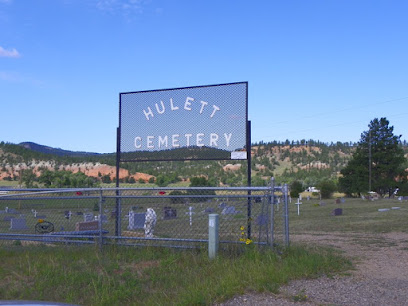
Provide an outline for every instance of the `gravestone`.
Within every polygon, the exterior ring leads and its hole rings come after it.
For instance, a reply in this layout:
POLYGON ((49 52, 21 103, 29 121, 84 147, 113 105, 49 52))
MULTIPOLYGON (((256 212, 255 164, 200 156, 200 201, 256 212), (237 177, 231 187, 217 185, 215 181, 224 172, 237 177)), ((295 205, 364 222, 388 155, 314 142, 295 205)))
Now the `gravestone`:
POLYGON ((390 209, 395 210, 399 210, 401 208, 399 207, 393 207, 390 209))
POLYGON ((326 203, 322 201, 320 201, 319 204, 321 206, 326 206, 326 203))
POLYGON ((72 212, 70 211, 65 211, 64 213, 64 217, 69 220, 70 218, 71 220, 72 212))
POLYGON ((207 207, 204 212, 210 214, 210 213, 214 213, 214 209, 211 207, 207 207))
POLYGON ((91 221, 89 222, 77 222, 76 225, 75 230, 78 231, 94 230, 98 230, 99 228, 99 221, 91 221))
POLYGON ((12 208, 9 208, 5 207, 7 208, 6 212, 10 214, 18 214, 18 211, 17 210, 12 208))
POLYGON ((12 216, 8 215, 4 217, 3 220, 3 221, 7 221, 6 222, 13 220, 12 219, 16 218, 16 216, 12 216))
POLYGON ((107 223, 108 221, 108 217, 105 215, 100 215, 99 218, 101 219, 102 223, 107 223))
POLYGON ((28 229, 28 228, 26 224, 26 219, 22 218, 12 218, 10 222, 10 230, 24 230, 28 229))
POLYGON ((256 220, 257 225, 261 226, 269 224, 268 223, 268 217, 265 215, 259 215, 256 220))
POLYGON ((340 199, 336 199, 335 203, 338 204, 342 203, 341 202, 340 199))
POLYGON ((93 221, 94 217, 92 216, 94 215, 90 213, 86 213, 82 216, 84 216, 84 222, 89 222, 93 221))
POLYGON ((345 199, 343 198, 341 198, 340 201, 343 205, 345 203, 345 199))
POLYGON ((332 213, 333 216, 337 216, 342 215, 342 210, 341 208, 337 208, 333 210, 332 213))
POLYGON ((177 218, 177 210, 173 208, 169 207, 164 207, 164 215, 163 219, 165 220, 177 218))
POLYGON ((116 219, 117 213, 116 215, 116 210, 112 210, 110 214, 110 218, 112 219, 116 219))
POLYGON ((385 209, 378 209, 379 212, 385 212, 391 210, 387 208, 383 208, 385 209))
POLYGON ((80 216, 78 215, 83 215, 83 212, 76 212, 76 215, 80 216))
POLYGON ((223 202, 219 204, 219 208, 224 209, 227 205, 223 202))
POLYGON ((234 206, 227 206, 222 210, 222 214, 224 215, 233 214, 237 214, 238 212, 236 211, 234 206))
POLYGON ((129 214, 129 223, 128 228, 129 230, 142 229, 144 228, 145 218, 146 214, 144 213, 136 213, 132 211, 130 211, 129 214))

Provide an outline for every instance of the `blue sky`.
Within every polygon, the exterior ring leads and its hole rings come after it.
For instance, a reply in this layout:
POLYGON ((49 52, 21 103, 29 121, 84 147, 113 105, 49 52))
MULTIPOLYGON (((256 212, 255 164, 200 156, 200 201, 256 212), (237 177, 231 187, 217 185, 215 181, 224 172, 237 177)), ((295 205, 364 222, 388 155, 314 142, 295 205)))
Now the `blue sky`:
POLYGON ((28 141, 75 151, 112 152, 116 151, 116 128, 119 123, 119 93, 124 92, 247 81, 249 85, 249 99, 248 112, 252 125, 252 141, 294 140, 309 139, 325 141, 358 141, 372 119, 386 116, 394 127, 395 134, 403 134, 402 139, 408 139, 408 85, 408 1, 321 0, 284 1, 142 0, 0 0, 0 95, 1 117, 0 140, 16 143, 28 141))

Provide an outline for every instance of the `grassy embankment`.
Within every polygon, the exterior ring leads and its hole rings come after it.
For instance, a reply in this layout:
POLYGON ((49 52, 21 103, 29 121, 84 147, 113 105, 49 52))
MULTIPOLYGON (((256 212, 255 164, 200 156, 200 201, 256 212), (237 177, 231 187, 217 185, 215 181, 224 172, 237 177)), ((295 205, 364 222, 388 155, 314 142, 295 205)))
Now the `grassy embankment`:
POLYGON ((246 247, 244 252, 233 252, 221 254, 214 260, 210 261, 205 251, 178 251, 170 249, 144 249, 105 247, 101 254, 95 247, 84 246, 78 247, 55 247, 40 245, 31 245, 27 246, 3 244, 0 249, 0 299, 40 300, 64 302, 85 305, 183 305, 211 304, 222 301, 247 290, 278 292, 279 286, 291 280, 334 273, 350 268, 350 263, 338 254, 328 249, 308 249, 295 247, 285 250, 280 256, 271 251, 259 251, 251 245, 246 247))

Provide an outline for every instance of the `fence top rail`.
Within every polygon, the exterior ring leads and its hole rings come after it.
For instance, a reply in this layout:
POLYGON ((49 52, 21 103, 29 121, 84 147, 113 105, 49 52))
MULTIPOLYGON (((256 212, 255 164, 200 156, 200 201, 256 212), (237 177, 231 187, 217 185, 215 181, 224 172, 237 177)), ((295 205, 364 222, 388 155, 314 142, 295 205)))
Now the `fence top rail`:
POLYGON ((21 188, 17 189, 2 189, 2 191, 8 191, 12 193, 9 193, 0 195, 0 199, 1 198, 11 197, 16 195, 15 192, 24 192, 19 194, 19 196, 26 196, 43 194, 58 193, 88 192, 120 191, 163 191, 186 190, 210 190, 219 191, 223 190, 228 191, 270 191, 272 187, 266 186, 263 187, 160 187, 122 188, 35 188, 25 189, 21 188))

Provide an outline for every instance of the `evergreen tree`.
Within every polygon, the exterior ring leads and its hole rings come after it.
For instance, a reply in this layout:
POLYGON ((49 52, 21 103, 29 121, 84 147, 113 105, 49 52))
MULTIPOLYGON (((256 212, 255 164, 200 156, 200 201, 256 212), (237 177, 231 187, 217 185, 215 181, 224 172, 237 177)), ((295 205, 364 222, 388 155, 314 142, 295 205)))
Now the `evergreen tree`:
POLYGON ((397 136, 393 134, 393 126, 389 126, 389 121, 385 118, 378 119, 376 118, 369 123, 369 130, 362 133, 356 150, 352 158, 347 165, 340 173, 344 176, 339 178, 339 182, 341 190, 350 195, 354 193, 359 193, 370 191, 375 191, 382 196, 387 193, 391 195, 397 183, 397 179, 401 179, 407 175, 404 169, 404 165, 406 161, 403 150, 400 144, 401 135, 397 136), (371 169, 371 177, 369 181, 369 178, 370 167, 371 169), (371 180, 371 190, 368 188, 371 180))

